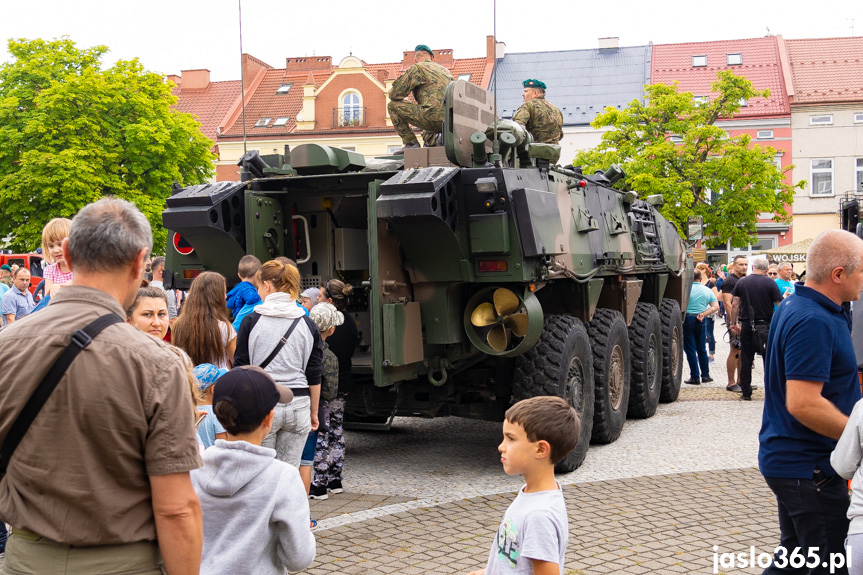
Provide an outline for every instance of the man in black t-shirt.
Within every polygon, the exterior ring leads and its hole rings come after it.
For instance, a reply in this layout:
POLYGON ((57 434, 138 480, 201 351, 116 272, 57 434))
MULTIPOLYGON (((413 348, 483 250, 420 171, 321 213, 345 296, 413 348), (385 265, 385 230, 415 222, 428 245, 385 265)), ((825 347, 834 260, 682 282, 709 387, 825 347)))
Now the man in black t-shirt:
POLYGON ((754 261, 752 275, 737 281, 732 293, 733 300, 729 323, 729 328, 732 332, 739 335, 741 344, 740 383, 743 400, 751 400, 752 390, 751 380, 753 363, 756 352, 753 337, 753 325, 769 325, 773 315, 774 305, 782 301, 782 296, 774 280, 767 275, 769 264, 765 258, 754 261))
POLYGON ((727 360, 726 366, 728 378, 727 391, 740 392, 740 367, 741 363, 739 337, 730 330, 732 323, 729 319, 732 307, 732 293, 735 286, 740 279, 746 276, 748 261, 746 255, 737 255, 729 266, 727 275, 721 286, 721 293, 726 315, 726 322, 731 333, 731 346, 727 360))

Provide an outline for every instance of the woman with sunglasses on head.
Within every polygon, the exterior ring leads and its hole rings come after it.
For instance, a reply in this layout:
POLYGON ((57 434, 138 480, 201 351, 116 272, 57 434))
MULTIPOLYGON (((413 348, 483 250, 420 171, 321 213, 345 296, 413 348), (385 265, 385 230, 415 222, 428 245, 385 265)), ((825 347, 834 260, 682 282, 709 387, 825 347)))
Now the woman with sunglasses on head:
POLYGON ((337 358, 339 364, 338 397, 328 402, 329 414, 328 430, 319 434, 314 466, 314 477, 309 496, 314 499, 327 499, 329 491, 335 494, 342 493, 342 470, 344 461, 345 447, 343 435, 343 424, 345 400, 352 381, 351 371, 352 367, 351 360, 359 341, 359 335, 355 321, 347 310, 353 287, 338 279, 331 279, 319 288, 318 303, 330 303, 344 315, 344 322, 336 327, 334 333, 327 338, 329 348, 337 358))
POLYGON ((311 431, 318 428, 318 411, 322 370, 323 344, 318 326, 296 302, 300 292, 300 276, 296 267, 280 258, 263 263, 256 276, 257 291, 263 302, 241 321, 236 347, 235 366, 253 365, 262 367, 278 384, 289 387, 294 394, 290 404, 276 404, 273 425, 261 445, 276 450, 278 459, 299 468, 303 449, 311 431))

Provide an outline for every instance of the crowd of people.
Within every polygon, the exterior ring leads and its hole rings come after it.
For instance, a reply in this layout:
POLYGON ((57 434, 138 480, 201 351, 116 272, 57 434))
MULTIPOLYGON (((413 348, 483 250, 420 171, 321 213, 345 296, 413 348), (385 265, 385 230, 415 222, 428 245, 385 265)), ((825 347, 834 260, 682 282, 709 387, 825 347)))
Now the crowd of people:
MULTIPOLYGON (((164 289, 164 258, 148 259, 153 239, 148 221, 130 202, 105 198, 82 209, 72 221, 46 227, 51 264, 57 266, 45 291, 52 305, 10 319, 10 325, 0 331, 0 362, 8 373, 0 383, 0 427, 3 431, 0 464, 0 512, 5 573, 87 573, 194 574, 279 573, 304 569, 315 559, 316 547, 308 500, 341 492, 345 448, 342 429, 345 398, 351 383, 351 358, 359 340, 355 323, 347 313, 353 286, 335 278, 301 292, 301 277, 295 262, 282 257, 263 263, 253 256, 244 256, 238 268, 239 283, 228 293, 226 277, 207 271, 195 277, 187 294, 164 289), (35 365, 33 355, 35 349, 49 350, 35 365), (5 523, 12 525, 7 546, 5 523)), ((569 527, 561 488, 554 478, 554 466, 577 445, 580 421, 570 405, 557 397, 540 397, 520 402, 507 411, 500 451, 506 473, 524 475, 525 485, 505 516, 492 545, 486 572, 558 572, 563 564, 569 527)), ((14 288, 30 295, 21 270, 10 270, 14 288)))

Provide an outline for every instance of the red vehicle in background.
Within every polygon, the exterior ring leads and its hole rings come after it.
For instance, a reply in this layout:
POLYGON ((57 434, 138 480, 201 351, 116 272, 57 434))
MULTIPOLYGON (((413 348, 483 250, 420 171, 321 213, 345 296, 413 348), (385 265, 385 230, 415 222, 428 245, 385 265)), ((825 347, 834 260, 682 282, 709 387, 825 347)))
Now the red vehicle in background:
POLYGON ((35 292, 37 287, 42 280, 43 274, 43 256, 37 253, 19 254, 12 253, 11 250, 0 250, 0 265, 17 265, 20 267, 25 267, 31 272, 31 284, 29 289, 32 295, 35 292))

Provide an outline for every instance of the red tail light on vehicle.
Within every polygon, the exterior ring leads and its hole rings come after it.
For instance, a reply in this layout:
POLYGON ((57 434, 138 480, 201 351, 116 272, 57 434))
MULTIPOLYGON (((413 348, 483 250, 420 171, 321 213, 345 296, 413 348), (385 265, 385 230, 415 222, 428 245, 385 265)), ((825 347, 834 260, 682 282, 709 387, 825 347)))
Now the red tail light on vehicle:
POLYGON ((481 272, 506 272, 508 269, 508 260, 480 260, 478 263, 480 273, 481 272))
POLYGON ((200 269, 183 269, 184 279, 188 279, 187 280, 196 278, 200 274, 202 270, 200 269))

